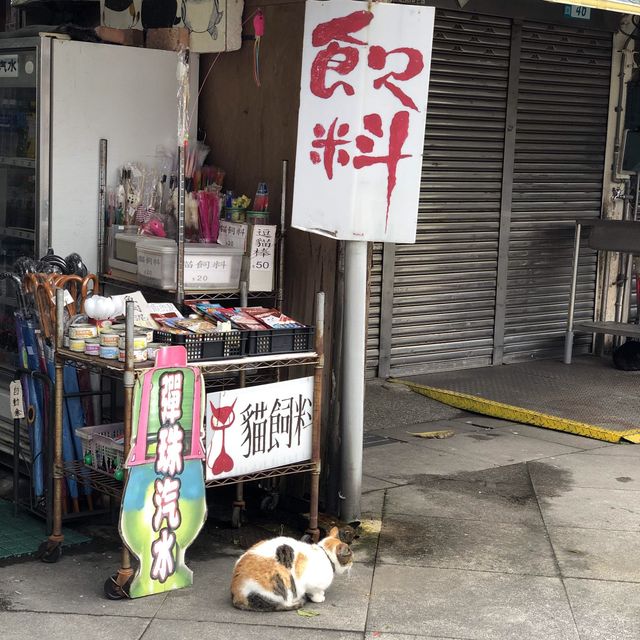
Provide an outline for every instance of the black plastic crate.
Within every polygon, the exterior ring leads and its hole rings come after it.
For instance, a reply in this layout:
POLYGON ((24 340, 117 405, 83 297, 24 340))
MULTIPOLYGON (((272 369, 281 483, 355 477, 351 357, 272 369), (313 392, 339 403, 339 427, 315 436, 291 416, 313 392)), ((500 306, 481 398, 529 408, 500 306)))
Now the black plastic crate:
POLYGON ((246 355, 262 355, 313 351, 314 347, 314 343, 315 327, 300 327, 291 329, 270 329, 262 331, 247 331, 246 350, 246 355))
POLYGON ((246 337, 240 330, 207 334, 173 334, 168 332, 155 330, 154 335, 154 341, 165 344, 185 346, 187 353, 187 358, 189 362, 217 360, 236 358, 243 356, 246 337))

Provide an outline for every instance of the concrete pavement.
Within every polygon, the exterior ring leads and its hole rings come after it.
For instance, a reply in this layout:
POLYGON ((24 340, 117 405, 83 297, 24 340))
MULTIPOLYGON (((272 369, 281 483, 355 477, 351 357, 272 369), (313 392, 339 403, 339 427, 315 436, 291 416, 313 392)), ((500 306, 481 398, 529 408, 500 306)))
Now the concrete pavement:
POLYGON ((640 640, 640 562, 635 552, 640 541, 640 445, 613 445, 566 434, 460 413, 405 390, 376 384, 369 391, 365 466, 362 537, 354 544, 357 562, 350 577, 337 578, 324 603, 306 605, 305 609, 319 614, 308 618, 295 613, 257 614, 237 611, 229 605, 228 587, 232 566, 242 548, 214 537, 200 539, 191 560, 195 581, 193 588, 136 601, 108 602, 102 595, 102 581, 118 563, 114 550, 75 550, 54 566, 31 561, 0 568, 0 636, 3 640, 66 639, 75 635, 97 639, 118 637, 124 640, 281 639, 286 636, 303 640, 409 639, 504 640, 640 640), (410 432, 450 429, 455 435, 439 440, 416 438, 410 432))

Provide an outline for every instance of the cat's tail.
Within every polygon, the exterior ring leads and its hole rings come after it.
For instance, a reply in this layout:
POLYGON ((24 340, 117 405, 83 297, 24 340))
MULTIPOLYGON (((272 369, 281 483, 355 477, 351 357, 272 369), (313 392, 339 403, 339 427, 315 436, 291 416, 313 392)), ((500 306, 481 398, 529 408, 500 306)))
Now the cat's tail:
POLYGON ((241 596, 239 597, 233 596, 232 601, 233 606, 241 610, 265 612, 286 611, 298 609, 303 606, 304 600, 295 601, 291 604, 286 604, 281 601, 276 601, 256 592, 252 592, 245 597, 241 596))

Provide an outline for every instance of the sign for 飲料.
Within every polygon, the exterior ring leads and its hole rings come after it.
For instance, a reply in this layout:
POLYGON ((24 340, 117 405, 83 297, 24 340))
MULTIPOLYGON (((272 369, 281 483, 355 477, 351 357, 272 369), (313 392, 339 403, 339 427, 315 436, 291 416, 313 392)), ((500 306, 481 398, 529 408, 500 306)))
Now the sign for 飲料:
POLYGON ((206 408, 206 480, 216 480, 248 474, 308 460, 311 456, 313 411, 313 376, 283 382, 218 392, 207 393, 206 408))
POLYGON ((306 6, 292 226, 339 239, 391 242, 415 242, 435 10, 430 7, 380 3, 365 3, 354 0, 308 0, 306 6))

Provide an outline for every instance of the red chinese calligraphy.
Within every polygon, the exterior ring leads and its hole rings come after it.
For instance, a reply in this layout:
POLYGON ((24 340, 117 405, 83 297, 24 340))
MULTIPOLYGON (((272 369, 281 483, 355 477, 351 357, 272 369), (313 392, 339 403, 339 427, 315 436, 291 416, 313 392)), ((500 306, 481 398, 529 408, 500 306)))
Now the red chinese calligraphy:
POLYGON ((165 528, 161 531, 158 539, 153 542, 152 549, 153 562, 150 572, 152 578, 162 583, 166 581, 169 576, 175 572, 175 560, 173 552, 176 542, 176 537, 174 533, 165 528))
POLYGON ((390 81, 391 78, 401 81, 406 81, 415 77, 421 73, 424 68, 424 63, 422 53, 416 49, 410 48, 399 48, 387 51, 381 46, 374 45, 370 47, 368 58, 368 64, 372 69, 381 70, 385 68, 388 57, 394 55, 403 55, 407 57, 406 66, 403 71, 392 71, 374 80, 373 85, 375 89, 379 89, 384 86, 397 98, 399 99, 403 106, 418 111, 418 108, 413 100, 396 84, 390 81))
POLYGON ((179 421, 182 415, 182 396, 183 374, 179 370, 178 372, 166 373, 160 377, 160 419, 162 425, 170 424, 174 424, 179 421))
MULTIPOLYGON (((355 156, 353 160, 354 168, 359 169, 377 164, 384 164, 387 168, 387 202, 385 230, 388 226, 389 213, 392 195, 396 185, 397 177, 397 168, 400 160, 410 157, 410 154, 402 154, 402 148, 408 136, 409 122, 409 111, 400 111, 393 116, 389 131, 389 140, 388 153, 384 155, 363 155, 355 156)), ((382 119, 380 115, 373 113, 365 116, 363 120, 365 129, 378 139, 383 137, 382 119)), ((371 153, 375 144, 374 139, 367 135, 359 135, 356 139, 356 146, 363 153, 371 153)))
POLYGON ((337 162, 345 167, 349 161, 349 155, 347 151, 343 149, 338 149, 339 146, 348 144, 351 141, 343 138, 349 131, 349 125, 345 124, 337 125, 337 119, 336 117, 327 130, 319 123, 314 126, 314 134, 316 137, 312 142, 313 149, 323 149, 322 157, 318 151, 311 151, 310 154, 311 161, 315 164, 319 164, 322 160, 328 178, 333 180, 333 165, 335 156, 337 150, 337 162))
POLYGON ((340 46, 340 42, 350 44, 363 45, 367 43, 352 36, 367 26, 373 18, 373 13, 363 10, 316 25, 312 33, 312 43, 314 47, 326 47, 317 54, 311 66, 310 75, 310 88, 313 94, 324 99, 330 98, 338 87, 342 87, 346 95, 350 96, 355 94, 353 86, 346 82, 339 81, 327 86, 327 75, 330 71, 342 76, 346 76, 354 70, 359 61, 359 53, 357 47, 347 46, 340 46))
POLYGON ((181 482, 177 479, 168 477, 161 479, 156 479, 153 500, 155 510, 152 522, 154 531, 159 531, 165 518, 170 529, 175 530, 180 527, 181 519, 181 515, 178 504, 181 482))
POLYGON ((174 425, 166 426, 161 428, 158 433, 157 451, 156 455, 155 468, 157 473, 173 476, 182 472, 183 468, 183 451, 184 431, 178 423, 174 425))

